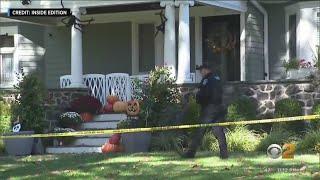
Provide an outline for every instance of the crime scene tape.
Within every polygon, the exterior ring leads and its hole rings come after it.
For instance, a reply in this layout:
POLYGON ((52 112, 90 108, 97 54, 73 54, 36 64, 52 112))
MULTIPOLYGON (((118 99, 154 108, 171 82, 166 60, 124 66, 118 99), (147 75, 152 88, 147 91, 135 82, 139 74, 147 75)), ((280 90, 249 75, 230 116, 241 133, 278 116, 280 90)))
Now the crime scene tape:
POLYGON ((228 121, 230 122, 209 123, 205 124, 185 125, 166 126, 160 127, 141 128, 121 129, 98 130, 86 131, 81 131, 61 133, 36 134, 24 135, 1 136, 0 135, 0 139, 5 139, 28 138, 37 138, 56 137, 79 136, 97 135, 108 134, 126 133, 143 132, 165 131, 168 130, 186 129, 197 128, 201 128, 217 126, 243 125, 256 124, 273 123, 286 122, 306 120, 315 120, 320 119, 320 115, 308 115, 306 116, 301 116, 289 117, 269 119, 257 120, 252 120, 233 122, 228 121))

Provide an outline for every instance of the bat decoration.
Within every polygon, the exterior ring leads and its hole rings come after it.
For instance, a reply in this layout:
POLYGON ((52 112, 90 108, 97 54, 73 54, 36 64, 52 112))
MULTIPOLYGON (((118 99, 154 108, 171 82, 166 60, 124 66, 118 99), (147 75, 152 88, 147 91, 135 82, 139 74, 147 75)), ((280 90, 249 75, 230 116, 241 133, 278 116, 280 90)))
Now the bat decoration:
POLYGON ((31 0, 23 0, 21 1, 22 5, 30 5, 31 4, 31 0))
POLYGON ((165 24, 167 20, 167 18, 166 18, 164 13, 162 9, 160 12, 161 13, 156 13, 156 15, 159 15, 161 20, 161 24, 157 26, 156 25, 156 30, 157 30, 155 34, 155 38, 161 30, 162 33, 164 33, 165 29, 165 24))
MULTIPOLYGON (((93 18, 86 20, 82 20, 73 15, 69 15, 71 16, 64 17, 61 21, 66 27, 70 27, 75 26, 73 27, 82 32, 84 31, 82 29, 84 25, 88 25, 93 21, 95 20, 93 18)), ((60 0, 60 3, 63 9, 65 8, 63 2, 63 0, 60 0)))

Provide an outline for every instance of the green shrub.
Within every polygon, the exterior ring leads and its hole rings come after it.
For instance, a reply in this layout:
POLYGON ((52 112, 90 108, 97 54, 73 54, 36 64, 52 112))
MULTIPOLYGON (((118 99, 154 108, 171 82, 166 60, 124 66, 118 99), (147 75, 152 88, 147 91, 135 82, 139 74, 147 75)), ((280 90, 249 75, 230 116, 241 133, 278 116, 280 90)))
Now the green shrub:
POLYGON ((316 130, 312 130, 307 132, 303 138, 298 141, 297 146, 297 151, 306 152, 311 152, 315 150, 315 146, 320 143, 320 129, 316 130))
MULTIPOLYGON (((288 99, 283 99, 276 102, 275 107, 275 117, 279 118, 284 117, 288 117, 299 116, 303 115, 302 108, 302 106, 300 102, 296 100, 287 98, 288 99)), ((295 132, 296 133, 300 133, 305 131, 305 121, 298 121, 294 122, 291 122, 277 123, 273 125, 273 129, 276 128, 280 128, 295 132)))
POLYGON ((183 124, 195 124, 199 123, 200 109, 200 105, 196 103, 196 100, 194 96, 190 96, 189 99, 188 105, 188 109, 187 110, 184 118, 183 119, 183 124))
POLYGON ((10 104, 6 103, 2 101, 0 101, 0 134, 2 134, 10 131, 11 121, 10 122, 11 114, 11 108, 10 104))
MULTIPOLYGON (((311 120, 310 123, 311 129, 320 129, 320 119, 315 119, 317 120, 311 120)), ((320 115, 320 103, 316 103, 313 107, 313 114, 318 115, 320 115)))
POLYGON ((14 115, 13 119, 18 119, 22 125, 22 130, 33 130, 37 133, 43 132, 45 125, 45 109, 44 105, 46 96, 46 91, 45 93, 44 84, 40 80, 36 74, 29 74, 25 76, 22 73, 21 77, 23 78, 19 78, 19 83, 14 87, 20 96, 17 96, 16 101, 13 105, 13 115, 14 115))
MULTIPOLYGON (((231 152, 251 152, 255 150, 260 141, 260 136, 247 128, 244 126, 238 126, 233 129, 227 132, 226 134, 228 149, 231 152)), ((215 137, 211 131, 208 131, 204 136, 202 143, 202 149, 205 150, 209 150, 214 152, 218 152, 219 150, 218 140, 215 137)))
POLYGON ((141 107, 140 119, 145 122, 144 127, 162 126, 167 125, 171 125, 175 122, 173 120, 180 108, 181 94, 180 96, 179 90, 174 78, 172 77, 170 69, 166 67, 157 67, 149 73, 147 82, 137 81, 136 87, 139 91, 136 91, 135 97, 142 100, 141 107))
POLYGON ((227 120, 230 121, 238 121, 255 119, 256 117, 256 108, 254 104, 249 98, 245 97, 241 97, 237 99, 230 104, 227 109, 227 120))
POLYGON ((166 131, 164 132, 156 133, 152 135, 151 144, 151 151, 173 151, 177 149, 178 148, 182 148, 187 137, 181 134, 181 133, 170 131, 166 131))
POLYGON ((292 132, 291 132, 284 130, 277 129, 272 131, 268 134, 265 134, 263 135, 261 140, 257 147, 257 150, 265 152, 270 145, 273 144, 277 144, 281 145, 285 143, 289 143, 294 141, 297 139, 292 132))

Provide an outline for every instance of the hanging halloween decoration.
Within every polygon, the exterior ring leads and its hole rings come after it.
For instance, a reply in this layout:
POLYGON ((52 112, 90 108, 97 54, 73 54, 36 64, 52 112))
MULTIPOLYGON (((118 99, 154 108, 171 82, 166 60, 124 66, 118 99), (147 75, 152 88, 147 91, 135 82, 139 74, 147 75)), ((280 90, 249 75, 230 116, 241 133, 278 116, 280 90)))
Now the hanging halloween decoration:
MULTIPOLYGON (((71 16, 67 16, 61 19, 61 22, 67 27, 72 27, 72 26, 76 29, 82 32, 83 32, 83 26, 88 25, 95 19, 91 18, 87 20, 82 20, 73 15, 69 15, 71 16)), ((60 0, 61 5, 63 9, 65 8, 63 2, 63 0, 60 0)))
POLYGON ((69 15, 71 16, 64 17, 61 21, 66 27, 70 27, 75 26, 73 27, 82 32, 84 31, 82 29, 84 25, 88 25, 93 21, 95 20, 93 18, 86 20, 81 20, 75 16, 73 15, 69 15))
POLYGON ((23 0, 21 1, 22 5, 30 5, 31 4, 31 0, 23 0))
POLYGON ((130 116, 135 116, 139 115, 140 109, 139 101, 137 100, 132 100, 128 102, 127 105, 127 115, 130 116))
POLYGON ((223 53, 229 51, 230 51, 236 47, 237 39, 236 40, 236 35, 229 32, 228 31, 227 37, 225 39, 220 36, 219 34, 212 38, 212 40, 206 39, 208 46, 213 52, 214 53, 223 53))
POLYGON ((157 26, 156 25, 156 29, 155 38, 161 30, 162 33, 164 33, 165 29, 165 24, 167 20, 167 19, 162 9, 159 13, 156 13, 156 15, 159 15, 161 20, 161 24, 157 26))

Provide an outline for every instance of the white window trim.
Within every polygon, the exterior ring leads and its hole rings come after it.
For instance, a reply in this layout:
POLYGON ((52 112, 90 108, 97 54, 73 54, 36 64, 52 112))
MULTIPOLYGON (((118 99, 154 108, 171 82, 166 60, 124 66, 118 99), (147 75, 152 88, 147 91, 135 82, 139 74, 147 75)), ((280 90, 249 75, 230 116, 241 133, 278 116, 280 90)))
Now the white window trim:
MULTIPOLYGON (((137 75, 146 74, 149 72, 141 72, 139 69, 139 29, 138 31, 139 24, 154 24, 154 30, 156 26, 156 22, 154 21, 133 21, 131 22, 132 38, 132 75, 137 75)), ((157 47, 161 46, 161 43, 160 38, 156 38, 154 41, 154 51, 155 56, 154 63, 156 65, 160 65, 159 62, 158 62, 161 57, 161 51, 160 53, 157 49, 157 47)), ((159 34, 161 34, 160 32, 159 34)))
POLYGON ((296 55, 297 57, 301 57, 300 44, 300 40, 299 35, 302 27, 300 25, 301 14, 301 10, 305 8, 313 8, 320 7, 318 1, 311 1, 307 2, 299 2, 285 7, 285 23, 286 41, 286 56, 285 54, 286 61, 289 61, 289 20, 289 16, 295 14, 296 14, 296 25, 297 23, 296 30, 296 55))
POLYGON ((19 34, 14 34, 14 47, 6 47, 0 48, 0 53, 3 54, 13 54, 13 70, 12 74, 14 78, 14 81, 10 83, 1 83, 0 81, 0 88, 13 88, 13 85, 17 83, 17 79, 15 77, 15 73, 18 72, 19 72, 19 51, 18 47, 19 41, 19 34))

